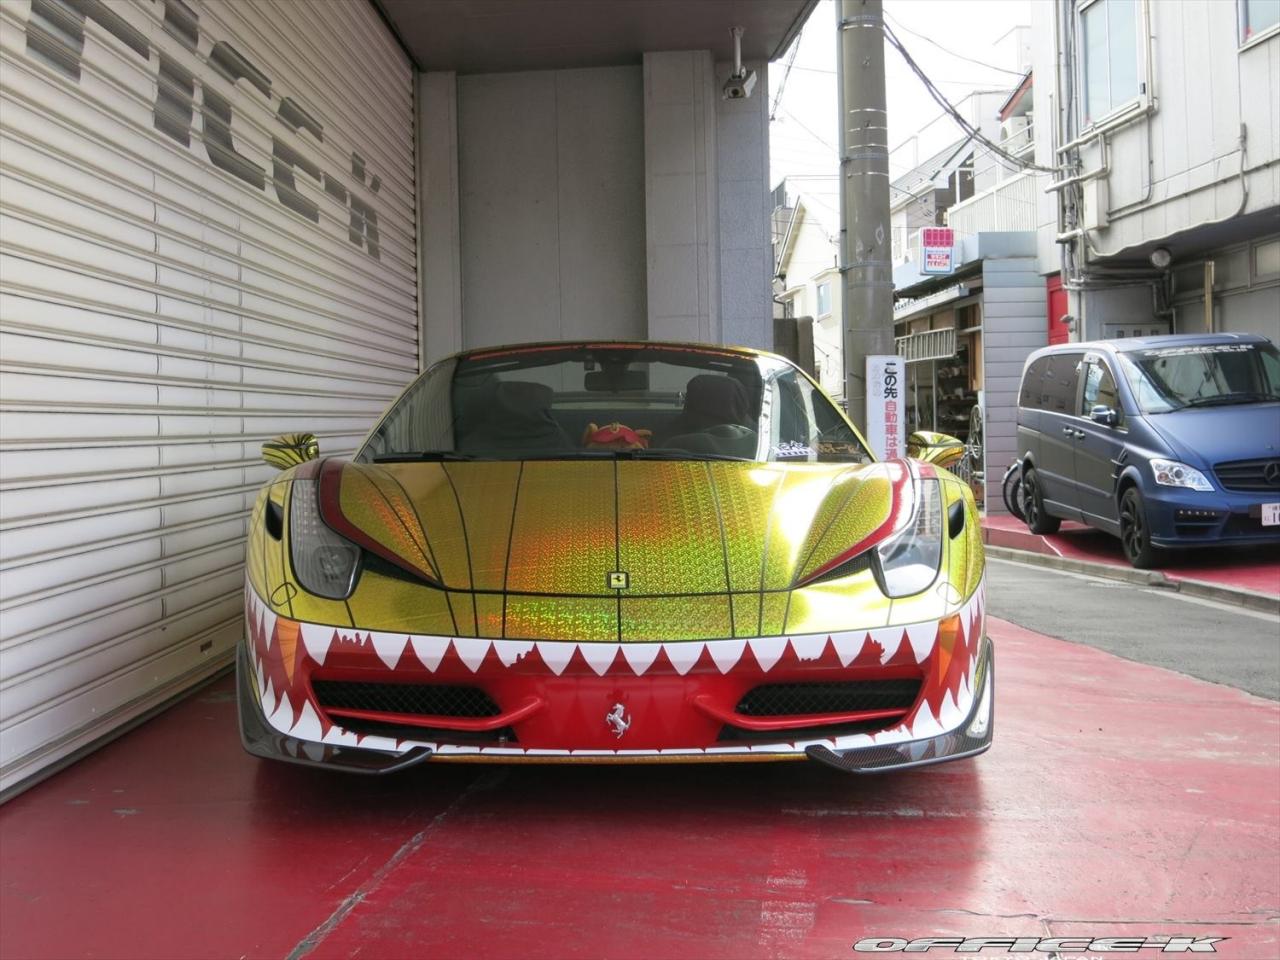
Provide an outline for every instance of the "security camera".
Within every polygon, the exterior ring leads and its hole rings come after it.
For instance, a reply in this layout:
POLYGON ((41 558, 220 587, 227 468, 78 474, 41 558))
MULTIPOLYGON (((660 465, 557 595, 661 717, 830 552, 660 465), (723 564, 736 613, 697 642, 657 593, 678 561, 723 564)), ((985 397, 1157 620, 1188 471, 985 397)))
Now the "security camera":
POLYGON ((730 100, 745 99, 750 97, 757 80, 757 75, 755 71, 745 71, 740 75, 731 75, 726 81, 723 87, 723 99, 730 100))
POLYGON ((745 69, 742 64, 741 39, 744 31, 741 26, 730 27, 730 32, 733 39, 734 65, 733 71, 723 87, 723 99, 728 100, 746 99, 750 97, 756 83, 756 73, 745 69))

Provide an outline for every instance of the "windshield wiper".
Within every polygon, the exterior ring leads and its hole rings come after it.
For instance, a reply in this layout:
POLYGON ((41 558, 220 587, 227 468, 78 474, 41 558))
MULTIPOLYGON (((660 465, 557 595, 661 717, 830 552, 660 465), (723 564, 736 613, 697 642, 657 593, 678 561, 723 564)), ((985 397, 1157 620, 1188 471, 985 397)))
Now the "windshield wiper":
POLYGON ((392 453, 374 456, 371 462, 378 463, 429 462, 444 462, 471 461, 478 459, 473 455, 451 451, 424 451, 420 452, 414 452, 392 453))
POLYGON ((591 459, 620 460, 642 460, 694 461, 715 460, 749 462, 751 458, 722 454, 675 450, 651 450, 642 448, 630 450, 589 449, 558 452, 517 457, 521 460, 533 461, 591 459))
POLYGON ((1280 400, 1280 397, 1268 393, 1243 391, 1207 397, 1195 397, 1184 402, 1184 407, 1190 407, 1220 405, 1229 405, 1259 402, 1274 402, 1280 400))
POLYGON ((660 450, 641 449, 629 451, 616 451, 625 458, 660 460, 685 460, 700 461, 704 460, 750 462, 753 458, 711 452, 672 450, 660 450))

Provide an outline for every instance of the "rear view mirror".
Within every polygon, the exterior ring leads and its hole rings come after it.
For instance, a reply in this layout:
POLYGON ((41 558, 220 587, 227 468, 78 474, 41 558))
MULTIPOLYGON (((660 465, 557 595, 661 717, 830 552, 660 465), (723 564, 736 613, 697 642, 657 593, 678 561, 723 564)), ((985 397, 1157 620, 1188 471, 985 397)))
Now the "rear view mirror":
POLYGON ((948 467, 958 462, 964 454, 965 446, 961 440, 945 434, 929 431, 916 431, 907 438, 907 457, 944 467, 948 467))
POLYGON ((313 433, 293 433, 279 436, 263 443, 261 448, 262 458, 268 464, 280 470, 285 470, 319 457, 319 448, 317 439, 313 433))
POLYGON ((1111 427, 1116 425, 1119 421, 1119 416, 1117 412, 1108 406, 1099 404, 1092 407, 1090 413, 1090 419, 1096 423, 1111 427))

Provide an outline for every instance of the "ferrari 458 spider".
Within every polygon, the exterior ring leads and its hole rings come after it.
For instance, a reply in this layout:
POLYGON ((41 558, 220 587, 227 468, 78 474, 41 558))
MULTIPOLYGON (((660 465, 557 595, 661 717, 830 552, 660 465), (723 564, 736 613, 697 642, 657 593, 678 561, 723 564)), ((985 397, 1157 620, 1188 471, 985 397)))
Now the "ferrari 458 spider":
POLYGON ((807 375, 782 358, 746 349, 674 344, 583 342, 468 351, 434 365, 402 392, 351 460, 321 459, 311 435, 285 436, 264 446, 264 458, 283 470, 256 499, 248 541, 245 638, 237 662, 242 739, 258 756, 379 773, 427 760, 639 762, 811 759, 857 773, 970 757, 991 745, 994 655, 984 630, 984 559, 975 503, 969 488, 936 464, 914 460, 875 461, 859 433, 807 375))

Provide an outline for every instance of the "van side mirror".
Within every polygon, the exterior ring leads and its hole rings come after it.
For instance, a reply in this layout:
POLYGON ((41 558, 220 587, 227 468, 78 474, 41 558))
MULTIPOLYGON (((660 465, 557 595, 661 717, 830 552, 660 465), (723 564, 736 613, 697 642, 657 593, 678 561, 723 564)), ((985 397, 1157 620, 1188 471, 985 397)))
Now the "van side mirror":
POLYGON ((1119 416, 1117 412, 1108 406, 1099 404, 1092 407, 1090 413, 1090 419, 1094 422, 1110 427, 1114 427, 1119 421, 1119 416))
POLYGON ((261 451, 262 458, 268 464, 280 470, 285 470, 319 457, 319 448, 317 439, 313 433, 295 433, 282 435, 262 443, 261 451))

